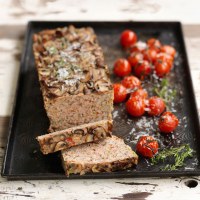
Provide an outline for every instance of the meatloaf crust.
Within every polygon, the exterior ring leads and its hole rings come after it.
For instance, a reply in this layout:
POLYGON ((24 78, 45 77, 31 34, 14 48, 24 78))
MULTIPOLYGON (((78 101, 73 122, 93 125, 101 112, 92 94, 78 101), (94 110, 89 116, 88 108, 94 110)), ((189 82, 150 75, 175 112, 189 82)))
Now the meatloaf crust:
POLYGON ((51 133, 36 137, 40 145, 42 153, 45 154, 52 153, 60 150, 69 148, 69 147, 78 145, 84 143, 96 141, 107 137, 111 137, 112 127, 112 121, 104 120, 101 121, 82 125, 64 130, 51 133))
POLYGON ((79 145, 66 150, 63 150, 61 154, 62 158, 63 167, 67 176, 71 174, 80 174, 82 175, 89 172, 95 172, 93 173, 104 172, 109 172, 126 169, 132 167, 138 163, 138 157, 136 153, 132 150, 130 146, 126 145, 122 139, 115 136, 101 140, 96 143, 91 143, 79 145))
POLYGON ((45 30, 33 35, 33 49, 37 71, 41 87, 45 108, 50 121, 50 132, 61 130, 79 125, 102 120, 111 120, 112 118, 111 113, 113 109, 113 92, 112 85, 110 81, 108 68, 104 61, 103 52, 97 41, 97 38, 92 28, 76 28, 73 26, 68 26, 70 27, 59 28, 51 30, 45 30))

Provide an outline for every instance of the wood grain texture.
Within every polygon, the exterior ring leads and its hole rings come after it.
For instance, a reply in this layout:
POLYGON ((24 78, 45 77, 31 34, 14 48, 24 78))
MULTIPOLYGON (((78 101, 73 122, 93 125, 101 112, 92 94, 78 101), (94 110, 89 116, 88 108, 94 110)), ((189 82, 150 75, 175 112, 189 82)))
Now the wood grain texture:
POLYGON ((113 20, 117 21, 120 20, 162 20, 176 20, 181 21, 185 23, 196 24, 200 23, 199 13, 200 1, 196 0, 187 1, 183 0, 179 0, 173 1, 173 6, 171 1, 163 0, 155 1, 157 0, 108 0, 95 1, 93 0, 38 0, 33 1, 27 0, 9 0, 5 1, 1 0, 0 3, 0 7, 4 10, 0 12, 1 24, 23 24, 32 19, 39 20, 80 20, 84 21, 91 20, 100 20, 104 21, 113 20))
MULTIPOLYGON (((0 134, 2 139, 6 139, 7 138, 9 123, 10 117, 6 116, 4 117, 0 117, 0 134)), ((5 145, 4 141, 0 140, 0 147, 5 147, 5 145)))
MULTIPOLYGON (((200 20, 199 13, 200 1, 194 0, 187 2, 183 0, 173 1, 173 7, 171 1, 163 0, 158 1, 152 0, 126 0, 122 1, 118 0, 103 1, 81 0, 70 0, 66 1, 62 0, 45 0, 41 1, 15 0, 7 0, 9 1, 0 0, 0 63, 0 117, 0 147, 0 164, 1 166, 7 138, 9 118, 12 108, 19 69, 19 61, 23 46, 23 36, 27 21, 32 20, 96 20, 100 21, 105 20, 111 21, 124 20, 181 20, 184 24, 184 31, 190 66, 199 113, 200 113, 200 61, 199 57, 200 47, 200 20)), ((17 200, 30 199, 84 199, 88 200, 121 199, 127 200, 134 199, 146 199, 150 200, 163 199, 178 199, 187 200, 192 197, 193 200, 200 199, 200 177, 190 177, 186 178, 163 179, 156 178, 134 179, 86 180, 82 180, 18 181, 8 181, 4 178, 0 178, 0 199, 13 199, 17 200), (195 188, 190 188, 186 186, 190 180, 198 184, 195 188)))

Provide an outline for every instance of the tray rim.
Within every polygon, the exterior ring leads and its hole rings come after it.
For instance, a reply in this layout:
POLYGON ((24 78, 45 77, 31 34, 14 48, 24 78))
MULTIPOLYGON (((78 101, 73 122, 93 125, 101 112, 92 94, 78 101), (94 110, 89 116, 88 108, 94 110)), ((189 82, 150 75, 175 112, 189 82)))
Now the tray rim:
POLYGON ((197 126, 200 131, 200 117, 198 112, 197 105, 191 73, 190 66, 188 60, 188 56, 186 48, 182 24, 180 21, 135 21, 131 20, 125 21, 67 21, 63 20, 59 21, 39 20, 32 20, 27 23, 23 48, 20 63, 20 67, 17 84, 15 96, 12 111, 10 118, 8 129, 8 133, 2 165, 1 176, 10 180, 27 180, 25 179, 34 180, 69 179, 102 179, 125 178, 131 178, 135 177, 139 178, 158 177, 164 178, 168 177, 192 176, 200 175, 200 169, 193 171, 189 170, 181 171, 162 171, 152 174, 152 171, 144 171, 144 174, 140 171, 128 174, 125 172, 120 173, 122 174, 117 174, 117 172, 111 173, 102 173, 96 174, 92 178, 91 174, 87 174, 82 176, 78 175, 72 175, 68 177, 63 174, 39 173, 30 175, 26 174, 10 174, 8 169, 6 168, 8 164, 10 168, 10 163, 8 159, 9 154, 12 150, 13 146, 10 147, 12 140, 13 130, 12 132, 14 120, 16 113, 16 104, 19 97, 20 82, 22 81, 22 73, 24 69, 23 66, 26 58, 28 45, 30 37, 29 35, 31 30, 35 25, 47 23, 52 24, 58 24, 62 23, 73 24, 88 24, 88 26, 95 24, 107 24, 111 23, 118 24, 124 24, 131 23, 138 24, 142 23, 155 24, 167 24, 176 26, 179 30, 180 36, 181 41, 182 39, 183 50, 185 58, 186 68, 189 79, 188 84, 191 90, 192 97, 192 104, 195 109, 194 111, 196 116, 195 118, 198 122, 197 126))
POLYGON ((27 27, 25 33, 25 37, 24 42, 25 40, 23 47, 22 54, 20 62, 20 67, 18 75, 18 77, 15 94, 12 111, 11 114, 9 123, 8 128, 8 135, 6 143, 4 156, 3 159, 1 172, 1 176, 7 178, 5 177, 9 177, 9 173, 6 173, 6 171, 7 157, 9 152, 9 148, 11 141, 12 131, 13 125, 16 109, 16 105, 19 94, 19 90, 20 84, 22 77, 23 68, 23 64, 25 60, 28 41, 29 37, 29 33, 31 29, 31 22, 32 21, 28 22, 27 27))

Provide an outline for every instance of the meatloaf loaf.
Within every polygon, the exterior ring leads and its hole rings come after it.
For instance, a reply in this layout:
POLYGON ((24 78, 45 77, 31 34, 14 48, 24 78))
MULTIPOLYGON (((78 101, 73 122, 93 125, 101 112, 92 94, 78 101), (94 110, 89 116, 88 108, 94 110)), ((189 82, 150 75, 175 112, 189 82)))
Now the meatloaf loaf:
POLYGON ((133 151, 130 146, 126 145, 122 139, 114 136, 99 141, 98 143, 90 143, 84 144, 67 149, 62 151, 62 157, 63 167, 65 171, 66 175, 75 174, 84 174, 88 172, 108 172, 125 169, 132 167, 138 163, 138 158, 137 154, 133 151))
POLYGON ((68 26, 70 27, 59 28, 51 30, 45 30, 33 35, 33 48, 36 66, 42 92, 45 107, 48 117, 50 120, 50 132, 62 130, 80 125, 103 120, 112 120, 111 113, 113 109, 113 91, 109 76, 108 68, 105 63, 102 50, 97 41, 97 38, 92 28, 76 28, 73 26, 68 26))
POLYGON ((84 143, 95 141, 108 137, 111 137, 112 126, 112 122, 107 120, 103 120, 101 121, 95 122, 63 130, 52 133, 47 134, 40 136, 36 137, 40 145, 42 151, 44 155, 45 154, 51 153, 77 145, 84 143))

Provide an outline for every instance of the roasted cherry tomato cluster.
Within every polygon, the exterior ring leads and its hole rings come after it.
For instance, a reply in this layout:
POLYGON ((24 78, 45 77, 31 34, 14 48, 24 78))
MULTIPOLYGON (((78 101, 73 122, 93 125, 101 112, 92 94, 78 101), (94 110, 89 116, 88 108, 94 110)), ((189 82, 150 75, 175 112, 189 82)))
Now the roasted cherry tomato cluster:
POLYGON ((127 76, 122 79, 121 83, 117 83, 113 84, 114 92, 114 103, 119 103, 127 101, 126 102, 126 109, 129 115, 133 116, 134 117, 139 117, 143 115, 147 112, 149 116, 159 116, 163 113, 159 121, 159 128, 161 132, 165 133, 169 133, 173 131, 174 131, 178 124, 178 120, 175 115, 171 114, 173 113, 168 112, 162 113, 165 111, 166 107, 164 100, 158 96, 148 97, 148 94, 146 90, 142 88, 141 83, 141 81, 135 76, 127 76))
MULTIPOLYGON (((138 141, 136 147, 136 151, 141 155, 147 158, 152 158, 158 151, 159 145, 156 139, 155 140, 152 136, 144 135, 146 136, 141 136, 138 141)), ((164 133, 170 133, 174 131, 178 125, 179 121, 177 117, 173 114, 170 112, 164 112, 161 116, 159 120, 158 126, 161 132, 164 133)))
POLYGON ((158 77, 163 77, 168 74, 171 70, 173 66, 173 63, 176 52, 175 48, 169 45, 162 45, 160 41, 158 39, 152 38, 151 38, 145 42, 138 41, 138 37, 137 37, 136 33, 130 30, 125 30, 121 35, 120 41, 123 48, 128 52, 129 52, 129 55, 127 59, 121 58, 117 60, 116 61, 114 65, 114 72, 116 75, 121 77, 129 75, 133 72, 135 76, 140 77, 138 78, 143 79, 147 76, 154 72, 155 72, 158 77))
MULTIPOLYGON (((158 127, 161 132, 166 134, 170 133, 174 131, 178 125, 179 121, 175 115, 170 112, 166 111, 166 107, 165 103, 163 99, 157 96, 149 97, 147 91, 144 89, 142 87, 141 81, 147 76, 154 72, 160 78, 168 74, 172 68, 175 55, 176 55, 176 50, 172 46, 166 45, 162 45, 160 41, 154 38, 149 39, 146 43, 138 41, 138 37, 133 31, 129 30, 125 30, 121 35, 120 42, 123 48, 127 50, 130 54, 128 59, 121 58, 116 61, 114 65, 114 74, 118 76, 123 78, 121 82, 113 84, 114 92, 114 103, 120 103, 126 101, 126 109, 129 115, 136 117, 140 117, 146 113, 150 116, 160 116, 158 127), (134 75, 130 75, 133 71, 134 75)), ((158 151, 159 145, 157 141, 151 136, 146 135, 139 138, 138 142, 136 146, 136 151, 143 156, 148 158, 152 158, 158 151)))

